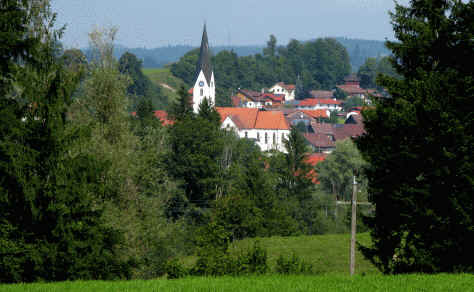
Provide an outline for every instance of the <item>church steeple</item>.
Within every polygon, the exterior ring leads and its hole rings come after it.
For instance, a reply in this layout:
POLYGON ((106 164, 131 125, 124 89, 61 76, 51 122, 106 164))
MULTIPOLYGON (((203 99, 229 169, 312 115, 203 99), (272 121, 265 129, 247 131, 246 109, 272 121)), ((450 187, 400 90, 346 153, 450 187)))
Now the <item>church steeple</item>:
POLYGON ((210 60, 210 54, 208 40, 207 32, 206 28, 206 24, 204 24, 204 27, 202 37, 199 59, 197 64, 196 73, 195 77, 199 76, 199 75, 201 71, 203 72, 205 77, 208 84, 211 82, 212 68, 210 60))
POLYGON ((202 39, 199 58, 196 67, 196 80, 195 84, 193 88, 193 98, 192 103, 194 112, 198 113, 199 107, 205 97, 211 104, 215 104, 215 87, 214 74, 212 70, 211 61, 211 56, 209 48, 207 32, 205 23, 204 25, 202 39))

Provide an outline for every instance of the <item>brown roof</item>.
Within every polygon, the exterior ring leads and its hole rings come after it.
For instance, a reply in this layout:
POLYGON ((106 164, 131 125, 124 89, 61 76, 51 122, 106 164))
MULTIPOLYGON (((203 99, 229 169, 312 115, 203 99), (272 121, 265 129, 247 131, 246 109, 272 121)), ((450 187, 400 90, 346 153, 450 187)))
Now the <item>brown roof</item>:
POLYGON ((333 98, 333 93, 332 91, 318 90, 313 90, 308 93, 314 98, 322 98, 324 99, 333 98))
POLYGON ((336 141, 340 140, 344 140, 344 139, 357 137, 361 135, 365 132, 364 127, 362 124, 343 124, 341 125, 335 125, 334 130, 334 137, 336 141))
POLYGON ((350 85, 344 84, 346 85, 337 85, 338 88, 350 95, 355 94, 367 94, 367 90, 363 89, 356 85, 350 85))
POLYGON ((315 133, 328 134, 333 134, 333 125, 328 123, 320 123, 312 122, 311 125, 312 128, 315 133))
POLYGON ((327 148, 335 147, 335 143, 330 135, 318 133, 305 133, 304 136, 308 142, 314 146, 314 147, 327 148))

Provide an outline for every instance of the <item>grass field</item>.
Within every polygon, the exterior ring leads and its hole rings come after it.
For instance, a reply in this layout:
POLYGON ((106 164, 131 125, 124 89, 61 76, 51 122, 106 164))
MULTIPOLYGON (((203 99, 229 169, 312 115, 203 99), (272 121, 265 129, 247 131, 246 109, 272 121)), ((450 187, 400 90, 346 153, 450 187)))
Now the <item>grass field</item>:
POLYGON ((184 85, 184 83, 181 79, 174 77, 168 68, 144 68, 143 71, 145 75, 149 77, 152 82, 161 87, 163 93, 167 96, 169 101, 171 102, 177 99, 178 95, 177 96, 177 91, 181 85, 184 85))
MULTIPOLYGON (((302 236, 288 237, 274 237, 255 239, 247 239, 233 243, 231 251, 237 253, 252 246, 254 241, 258 240, 267 251, 270 268, 273 270, 277 259, 281 255, 288 257, 294 254, 308 263, 312 264, 314 273, 328 273, 349 274, 350 234, 329 234, 325 235, 302 236)), ((371 274, 378 273, 375 267, 370 262, 363 258, 362 253, 356 252, 356 274, 371 274)), ((357 234, 357 241, 366 245, 370 242, 370 237, 368 233, 357 234)), ((183 259, 183 264, 189 268, 195 262, 195 257, 188 257, 183 259)))
POLYGON ((0 285, 0 291, 11 292, 23 291, 40 292, 53 292, 66 291, 70 292, 89 291, 172 291, 243 291, 247 292, 256 291, 464 291, 474 291, 474 276, 465 274, 461 275, 450 275, 446 274, 432 275, 410 275, 388 276, 379 275, 355 276, 329 275, 314 276, 282 276, 278 275, 237 277, 203 278, 188 278, 173 280, 159 279, 155 280, 121 281, 110 282, 102 281, 84 281, 41 284, 30 284, 0 285))

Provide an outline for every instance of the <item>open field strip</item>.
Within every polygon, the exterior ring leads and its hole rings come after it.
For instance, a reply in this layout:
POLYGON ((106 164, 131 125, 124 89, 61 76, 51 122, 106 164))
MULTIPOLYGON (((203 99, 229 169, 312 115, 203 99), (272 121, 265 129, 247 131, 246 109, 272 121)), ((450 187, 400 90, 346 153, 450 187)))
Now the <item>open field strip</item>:
POLYGON ((313 276, 290 276, 272 275, 241 277, 199 278, 195 277, 173 280, 159 279, 155 280, 117 281, 84 281, 36 284, 0 285, 0 291, 13 292, 21 291, 42 292, 52 292, 67 291, 71 292, 88 291, 172 291, 243 291, 247 292, 254 291, 474 291, 474 276, 465 274, 457 275, 442 274, 436 275, 404 275, 392 276, 374 275, 349 277, 335 274, 313 276))

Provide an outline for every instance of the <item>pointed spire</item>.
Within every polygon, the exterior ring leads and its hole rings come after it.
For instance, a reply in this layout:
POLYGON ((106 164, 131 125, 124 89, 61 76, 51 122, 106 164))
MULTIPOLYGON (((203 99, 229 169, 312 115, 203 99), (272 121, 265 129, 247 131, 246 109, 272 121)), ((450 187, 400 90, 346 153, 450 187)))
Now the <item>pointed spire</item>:
POLYGON ((196 70, 196 77, 197 77, 202 69, 203 72, 205 77, 208 84, 210 84, 211 77, 212 73, 212 69, 210 59, 210 52, 209 47, 206 27, 206 23, 204 23, 204 26, 202 38, 199 57, 196 70))

